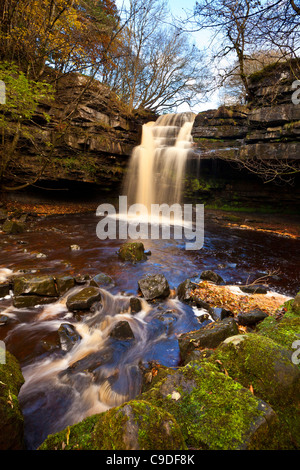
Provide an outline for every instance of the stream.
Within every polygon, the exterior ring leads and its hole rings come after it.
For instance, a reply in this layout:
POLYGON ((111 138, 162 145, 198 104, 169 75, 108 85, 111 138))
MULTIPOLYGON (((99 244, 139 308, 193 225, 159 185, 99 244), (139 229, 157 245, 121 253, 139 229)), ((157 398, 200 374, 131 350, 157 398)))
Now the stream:
POLYGON ((101 272, 111 276, 115 283, 112 287, 100 289, 102 298, 91 312, 78 318, 66 308, 66 297, 83 286, 76 286, 56 302, 28 309, 15 309, 9 296, 0 300, 1 314, 9 316, 10 321, 0 327, 0 340, 5 341, 6 347, 20 361, 25 382, 21 389, 19 397, 25 419, 25 436, 27 449, 36 449, 48 435, 63 429, 95 413, 99 413, 133 398, 139 393, 142 377, 140 365, 155 361, 165 366, 176 367, 180 361, 177 335, 201 327, 194 309, 179 301, 174 294, 162 302, 147 302, 142 299, 142 310, 134 315, 130 313, 129 298, 138 294, 138 280, 146 274, 164 273, 173 291, 186 278, 198 278, 203 270, 211 269, 221 275, 227 284, 242 284, 275 270, 279 273, 270 280, 270 289, 292 297, 298 292, 300 283, 299 262, 300 239, 290 239, 270 234, 224 227, 211 220, 205 221, 205 236, 203 249, 196 251, 186 251, 183 240, 144 240, 145 249, 152 251, 147 260, 135 264, 119 260, 117 252, 123 240, 99 240, 96 234, 97 218, 95 214, 79 214, 53 216, 37 219, 29 230, 19 235, 1 235, 0 274, 3 278, 21 270, 38 274, 78 274, 94 276, 101 272), (55 340, 58 329, 62 323, 73 324, 82 339, 69 351, 62 351, 60 347, 45 348, 45 344, 55 340), (125 320, 129 322, 135 338, 128 340, 119 340, 109 335, 115 323, 125 320), (77 244, 81 250, 72 251, 69 246, 77 244), (37 258, 37 253, 41 253, 47 257, 37 258))

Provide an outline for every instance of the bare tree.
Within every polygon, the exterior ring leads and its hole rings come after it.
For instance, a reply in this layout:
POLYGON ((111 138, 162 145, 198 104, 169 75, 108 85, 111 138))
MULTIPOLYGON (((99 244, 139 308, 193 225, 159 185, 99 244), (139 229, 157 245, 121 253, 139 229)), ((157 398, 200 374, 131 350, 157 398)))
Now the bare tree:
POLYGON ((165 2, 161 0, 130 0, 129 8, 123 19, 126 23, 120 39, 121 54, 117 57, 115 68, 103 74, 103 81, 111 87, 127 104, 130 111, 139 108, 164 111, 169 109, 173 109, 185 102, 192 106, 203 99, 204 85, 204 72, 206 72, 203 55, 190 41, 189 37, 177 28, 167 24, 168 12, 165 2))

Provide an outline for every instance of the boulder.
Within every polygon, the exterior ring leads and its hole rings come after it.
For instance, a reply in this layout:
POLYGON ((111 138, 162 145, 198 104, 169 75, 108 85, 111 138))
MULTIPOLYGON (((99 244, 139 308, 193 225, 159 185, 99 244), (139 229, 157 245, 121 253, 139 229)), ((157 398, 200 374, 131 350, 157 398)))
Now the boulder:
MULTIPOLYGON (((178 451, 187 450, 180 428, 173 416, 165 410, 160 409, 154 405, 141 400, 132 400, 116 408, 113 408, 103 413, 89 417, 80 423, 69 427, 69 437, 66 442, 66 429, 60 432, 49 436, 39 448, 39 450, 103 450, 107 451, 136 450, 171 450, 178 451)), ((113 456, 107 458, 113 459, 113 456)))
POLYGON ((13 300, 13 304, 15 308, 29 308, 40 305, 45 305, 54 302, 58 300, 58 297, 46 297, 38 295, 21 295, 19 296, 14 296, 13 300))
POLYGON ((198 330, 182 334, 178 338, 179 347, 182 361, 185 362, 188 356, 193 350, 198 349, 215 348, 228 337, 233 336, 238 334, 238 330, 237 325, 233 318, 225 318, 224 320, 211 323, 203 327, 198 330))
POLYGON ((89 286, 82 289, 78 292, 74 294, 69 296, 66 303, 68 309, 71 311, 89 310, 93 304, 101 299, 101 294, 98 288, 93 286, 89 286))
POLYGON ((140 299, 136 297, 131 297, 130 300, 130 305, 131 313, 134 314, 140 312, 142 309, 142 303, 140 299))
POLYGON ((81 339, 81 337, 74 326, 68 323, 64 323, 59 327, 58 332, 60 344, 61 349, 66 352, 70 351, 76 343, 77 344, 81 339))
POLYGON ((26 276, 15 277, 13 281, 13 290, 15 296, 28 295, 28 294, 47 297, 57 297, 58 294, 53 276, 46 276, 48 275, 38 277, 30 275, 26 276))
POLYGON ((122 245, 119 250, 118 255, 123 261, 131 261, 135 262, 142 261, 147 259, 147 257, 144 250, 144 246, 142 242, 127 242, 122 245))
POLYGON ((219 285, 224 283, 224 281, 222 277, 213 271, 209 270, 205 271, 203 271, 200 276, 201 279, 203 280, 207 280, 219 285))
POLYGON ((214 364, 193 362, 175 371, 170 369, 168 374, 152 388, 142 394, 141 398, 171 413, 179 424, 187 446, 201 450, 230 450, 255 449, 260 448, 262 441, 267 440, 272 434, 272 429, 276 419, 276 415, 272 408, 262 400, 256 397, 249 391, 230 377, 218 371, 214 364))
POLYGON ((229 375, 233 377, 246 388, 253 387, 255 395, 267 401, 273 407, 291 402, 299 406, 300 402, 300 371, 296 364, 292 364, 290 353, 288 350, 271 339, 256 333, 251 333, 243 335, 238 335, 234 337, 226 339, 216 350, 209 360, 215 363, 218 361, 227 371, 229 375))
POLYGON ((191 293, 193 289, 193 285, 190 279, 187 279, 181 283, 177 288, 177 293, 178 299, 184 302, 187 302, 191 300, 191 293))
POLYGON ((292 305, 292 312, 297 315, 300 315, 300 292, 299 292, 294 299, 292 305))
POLYGON ((75 285, 75 279, 71 276, 67 275, 65 276, 61 276, 55 277, 56 287, 57 285, 57 290, 59 295, 64 295, 68 290, 72 289, 75 285))
POLYGON ((91 286, 100 287, 102 286, 107 287, 112 287, 115 285, 113 280, 111 277, 104 273, 99 273, 91 279, 90 284, 91 286))
POLYGON ((18 396, 20 389, 24 382, 24 378, 22 374, 20 366, 17 360, 13 355, 6 351, 5 358, 5 363, 0 363, 0 450, 20 450, 24 449, 24 420, 18 400, 18 396))
POLYGON ((129 340, 134 339, 134 335, 131 328, 129 323, 126 321, 119 321, 113 328, 110 334, 112 338, 125 341, 129 340))
POLYGON ((170 294, 170 288, 167 280, 163 274, 157 274, 153 275, 150 275, 138 281, 138 285, 141 292, 143 296, 146 300, 151 300, 161 298, 167 298, 170 294))
POLYGON ((9 219, 5 221, 2 227, 2 230, 8 234, 13 234, 11 235, 23 233, 25 230, 24 224, 19 222, 15 220, 9 220, 9 219))
POLYGON ((254 285, 243 286, 239 286, 240 290, 241 290, 246 293, 253 294, 267 294, 268 290, 265 286, 261 285, 257 285, 254 284, 254 285))
POLYGON ((0 298, 2 298, 8 295, 9 295, 10 291, 10 284, 7 282, 3 283, 0 283, 0 298))
POLYGON ((258 309, 254 309, 249 312, 242 312, 237 315, 237 320, 240 325, 245 326, 253 326, 262 321, 268 316, 266 313, 258 309))

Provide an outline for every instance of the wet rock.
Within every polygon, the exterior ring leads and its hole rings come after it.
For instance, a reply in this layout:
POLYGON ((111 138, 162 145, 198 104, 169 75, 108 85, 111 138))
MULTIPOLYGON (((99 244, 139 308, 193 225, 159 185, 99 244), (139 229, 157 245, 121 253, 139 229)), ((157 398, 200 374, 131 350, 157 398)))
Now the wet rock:
POLYGON ((163 274, 158 274, 154 275, 150 275, 138 281, 138 285, 141 292, 143 296, 146 300, 151 300, 161 298, 167 298, 170 294, 170 288, 167 280, 163 274))
POLYGON ((68 290, 72 289, 75 285, 75 281, 74 277, 66 275, 67 276, 63 276, 55 277, 56 287, 57 285, 57 290, 59 295, 64 295, 68 290))
POLYGON ((56 288, 55 282, 53 276, 42 276, 38 277, 30 275, 26 276, 15 277, 13 280, 13 290, 15 296, 26 295, 30 294, 35 295, 51 297, 57 297, 58 294, 56 288))
POLYGON ((213 271, 209 270, 205 271, 203 271, 200 276, 200 279, 205 280, 207 280, 219 285, 224 283, 224 281, 222 277, 213 271))
POLYGON ((66 303, 68 309, 71 311, 89 310, 95 302, 101 300, 101 294, 98 288, 93 286, 89 286, 82 289, 78 292, 74 294, 69 296, 66 303))
POLYGON ((135 262, 142 261, 147 259, 147 257, 145 253, 144 246, 142 242, 127 242, 129 243, 124 243, 120 248, 118 254, 119 257, 124 261, 131 261, 135 262))
POLYGON ((37 253, 36 256, 36 258, 40 258, 38 259, 44 258, 42 259, 47 258, 47 255, 43 253, 37 253))
POLYGON ((276 415, 273 409, 264 401, 256 397, 249 391, 230 377, 218 371, 214 364, 193 362, 175 371, 170 369, 168 374, 152 388, 141 395, 141 398, 172 414, 181 428, 187 446, 198 449, 215 450, 231 450, 254 449, 259 448, 262 439, 267 439, 272 435, 273 427, 276 421, 276 415))
POLYGON ((112 338, 124 341, 128 341, 129 340, 134 339, 134 335, 129 323, 126 321, 119 321, 113 328, 110 334, 112 338))
POLYGON ((228 337, 233 336, 238 334, 238 329, 235 321, 231 318, 227 318, 222 321, 214 322, 198 330, 182 334, 178 339, 180 352, 182 360, 185 361, 187 354, 196 349, 204 349, 208 348, 210 349, 215 348, 223 341, 228 337))
POLYGON ((1 314, 0 315, 0 326, 6 325, 8 323, 10 318, 8 316, 1 314))
POLYGON ((5 361, 1 361, 0 366, 0 441, 0 450, 24 450, 24 420, 20 406, 17 398, 21 387, 24 382, 24 378, 22 374, 20 366, 16 358, 7 351, 5 352, 5 361))
POLYGON ((70 430, 68 443, 66 445, 66 430, 60 432, 49 436, 46 440, 39 448, 39 450, 52 450, 65 448, 66 450, 79 449, 126 451, 131 450, 173 450, 179 451, 187 449, 179 426, 173 416, 166 411, 142 400, 132 400, 120 406, 113 408, 103 413, 87 418, 81 423, 70 426, 70 430))
POLYGON ((75 244, 73 245, 71 245, 70 248, 71 251, 77 251, 81 250, 80 246, 75 244))
POLYGON ((247 286, 239 286, 242 291, 246 293, 253 294, 267 294, 268 290, 265 286, 261 285, 249 285, 247 286))
POLYGON ((240 325, 245 326, 253 326, 262 321, 268 316, 266 313, 258 309, 255 309, 251 311, 246 313, 239 313, 237 316, 237 320, 240 325))
POLYGON ((292 312, 297 315, 300 315, 300 292, 299 292, 294 299, 292 303, 292 312))
POLYGON ((130 305, 131 313, 134 314, 140 312, 142 309, 142 304, 140 299, 136 297, 131 297, 130 300, 130 305))
POLYGON ((51 303, 52 303, 58 300, 58 297, 46 297, 38 295, 22 295, 18 296, 14 296, 13 300, 13 304, 15 308, 29 308, 40 305, 45 305, 51 303))
POLYGON ((91 287, 92 286, 99 287, 103 286, 108 287, 112 287, 115 285, 113 280, 111 277, 104 273, 100 273, 95 276, 94 276, 90 282, 91 287))
POLYGON ((7 283, 0 283, 0 298, 2 298, 8 295, 9 295, 10 291, 10 286, 11 288, 10 284, 6 282, 7 283))
POLYGON ((79 274, 75 276, 75 283, 78 285, 83 285, 87 283, 91 278, 88 274, 79 274))
POLYGON ((191 281, 190 279, 187 279, 181 283, 177 288, 177 295, 180 301, 187 302, 191 300, 191 293, 194 287, 195 287, 191 281))
POLYGON ((1 208, 0 209, 0 222, 2 222, 6 220, 8 216, 8 212, 5 209, 1 208))
POLYGON ((70 324, 66 323, 63 323, 58 330, 58 333, 60 342, 60 346, 63 351, 67 352, 71 350, 75 344, 77 344, 81 339, 81 337, 74 326, 70 324))
POLYGON ((25 230, 24 224, 19 222, 15 220, 9 220, 9 219, 5 221, 2 227, 2 230, 8 234, 13 234, 11 235, 23 233, 25 230))

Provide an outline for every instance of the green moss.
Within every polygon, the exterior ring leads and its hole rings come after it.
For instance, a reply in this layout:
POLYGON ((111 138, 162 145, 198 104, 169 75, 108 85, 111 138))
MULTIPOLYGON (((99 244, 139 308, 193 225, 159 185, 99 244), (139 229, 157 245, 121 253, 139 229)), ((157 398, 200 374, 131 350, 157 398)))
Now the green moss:
POLYGON ((158 450, 185 450, 186 448, 181 431, 173 416, 167 412, 159 409, 151 404, 144 401, 137 401, 133 400, 118 407, 110 409, 106 412, 88 418, 78 424, 71 426, 64 430, 48 437, 44 443, 39 447, 39 450, 128 450, 132 449, 149 450, 153 449, 158 450))
POLYGON ((180 425, 187 444, 200 449, 243 449, 249 437, 249 431, 253 423, 264 414, 259 408, 257 399, 237 382, 221 373, 215 365, 206 363, 200 367, 195 363, 191 363, 175 373, 168 376, 146 393, 142 395, 144 399, 153 403, 157 406, 169 411, 180 425))

